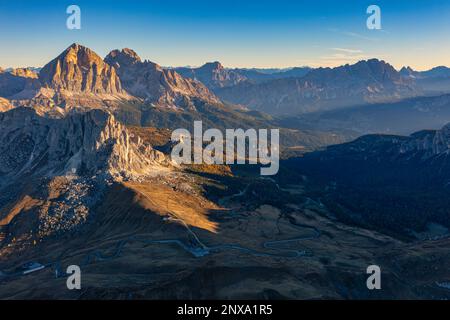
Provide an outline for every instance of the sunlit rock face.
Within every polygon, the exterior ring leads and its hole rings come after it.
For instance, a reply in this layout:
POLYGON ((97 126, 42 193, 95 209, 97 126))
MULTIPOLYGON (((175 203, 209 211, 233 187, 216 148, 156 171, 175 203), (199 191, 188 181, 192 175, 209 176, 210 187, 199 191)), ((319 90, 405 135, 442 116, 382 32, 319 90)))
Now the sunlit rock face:
POLYGON ((9 110, 13 108, 13 105, 11 104, 9 100, 0 97, 0 112, 4 112, 9 110))
POLYGON ((102 174, 115 179, 131 179, 152 173, 153 169, 166 161, 164 155, 147 144, 143 144, 140 140, 131 141, 129 133, 124 126, 117 122, 112 115, 100 110, 95 110, 85 113, 75 113, 62 119, 52 119, 41 117, 29 108, 18 108, 8 112, 0 114, 0 180, 6 179, 28 173, 30 174, 52 176, 70 174, 79 174, 83 175, 102 174))
POLYGON ((196 99, 208 102, 219 102, 219 99, 212 94, 202 83, 191 79, 187 79, 183 77, 175 71, 164 69, 159 65, 149 61, 142 61, 140 57, 131 49, 126 48, 121 50, 115 50, 109 53, 105 59, 106 62, 118 70, 117 72, 125 90, 134 96, 145 99, 150 102, 158 106, 164 106, 174 108, 180 108, 184 109, 195 108, 194 103, 196 99))
POLYGON ((78 92, 100 94, 110 94, 123 93, 122 86, 114 68, 103 62, 103 59, 90 49, 77 44, 73 44, 57 57, 45 66, 43 68, 40 73, 40 79, 43 85, 58 90, 64 90, 78 92))

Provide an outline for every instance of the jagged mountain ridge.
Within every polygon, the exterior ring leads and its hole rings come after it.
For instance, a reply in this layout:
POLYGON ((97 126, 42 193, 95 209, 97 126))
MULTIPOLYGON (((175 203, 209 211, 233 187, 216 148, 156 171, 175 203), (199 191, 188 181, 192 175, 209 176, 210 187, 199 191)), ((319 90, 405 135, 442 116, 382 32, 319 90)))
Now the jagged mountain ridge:
POLYGON ((151 173, 152 169, 157 168, 159 163, 165 162, 165 157, 158 151, 154 150, 151 146, 131 141, 130 135, 125 127, 116 121, 112 115, 100 110, 94 110, 84 113, 74 113, 62 119, 51 119, 39 116, 35 111, 29 108, 17 108, 0 114, 0 180, 3 184, 10 183, 24 175, 51 176, 71 174, 90 175, 102 174, 115 179, 127 179, 151 173))
POLYGON ((399 71, 403 76, 409 79, 412 79, 422 87, 425 93, 434 95, 439 94, 443 94, 450 93, 450 68, 443 66, 439 66, 425 71, 416 71, 409 67, 404 67, 399 71))
POLYGON ((207 63, 202 66, 197 68, 189 67, 180 67, 174 68, 177 72, 187 78, 196 79, 205 84, 208 88, 214 92, 221 88, 232 87, 242 83, 259 83, 275 79, 289 78, 294 77, 303 77, 313 68, 305 67, 297 67, 285 69, 269 69, 266 71, 262 69, 228 68, 224 68, 220 62, 216 61, 207 63))
POLYGON ((258 110, 275 114, 292 114, 331 109, 369 103, 389 102, 423 94, 422 89, 429 93, 443 93, 448 91, 448 67, 437 67, 428 71, 418 72, 406 67, 398 72, 388 63, 374 59, 334 68, 296 68, 266 73, 250 69, 226 69, 218 62, 208 63, 198 68, 180 68, 166 69, 149 61, 142 62, 139 56, 131 49, 114 50, 103 61, 94 51, 77 44, 73 44, 41 70, 38 78, 36 73, 39 69, 25 68, 0 72, 0 96, 9 99, 13 105, 36 106, 44 112, 49 109, 65 112, 57 107, 68 109, 80 106, 103 108, 117 108, 120 104, 137 99, 146 99, 157 106, 166 106, 170 108, 182 108, 195 109, 197 99, 211 103, 220 103, 218 98, 205 87, 207 87, 228 102, 235 103, 258 110))
POLYGON ((179 67, 174 69, 179 73, 185 77, 198 80, 199 81, 206 85, 209 89, 214 90, 219 88, 237 85, 238 83, 249 80, 249 78, 243 75, 237 70, 233 70, 225 69, 220 62, 216 61, 207 63, 200 67, 196 68, 179 67))
POLYGON ((250 108, 274 114, 297 114, 374 102, 390 101, 413 96, 420 95, 421 91, 413 80, 404 78, 388 63, 375 59, 361 61, 353 65, 346 65, 334 68, 323 68, 313 69, 304 76, 299 78, 288 78, 272 80, 257 84, 253 84, 246 82, 233 87, 222 88, 216 92, 223 100, 248 106, 250 108))
POLYGON ((403 76, 415 78, 433 78, 446 77, 450 77, 450 68, 449 68, 445 66, 438 66, 428 70, 424 71, 417 71, 413 69, 409 66, 405 66, 399 71, 402 76, 403 76))
POLYGON ((106 56, 105 62, 117 69, 121 81, 128 92, 134 96, 145 99, 158 106, 168 106, 174 108, 191 108, 195 109, 193 99, 197 99, 213 103, 219 103, 219 99, 212 94, 202 83, 184 78, 173 70, 167 70, 152 62, 148 61, 143 62, 139 56, 131 49, 125 48, 120 51, 115 49, 106 56))
POLYGON ((174 71, 165 70, 156 64, 149 61, 142 62, 135 52, 129 49, 115 50, 108 55, 104 60, 89 48, 74 43, 41 69, 38 75, 31 70, 16 72, 0 72, 0 96, 8 99, 16 106, 27 106, 35 108, 40 114, 63 115, 73 109, 87 109, 98 108, 112 110, 116 110, 125 103, 138 104, 144 100, 153 104, 158 107, 174 109, 195 109, 195 102, 200 101, 210 103, 220 103, 219 99, 210 92, 204 85, 199 82, 184 78, 174 71), (37 76, 31 77, 31 73, 37 76))
MULTIPOLYGON (((314 152, 305 156, 305 159, 312 159, 304 162, 314 162, 312 161, 325 162, 340 161, 346 159, 342 164, 351 168, 351 162, 377 162, 383 165, 389 165, 389 163, 396 163, 408 165, 418 162, 422 163, 420 170, 424 169, 428 165, 435 165, 437 161, 449 166, 450 152, 450 123, 438 130, 425 130, 419 131, 408 136, 374 134, 362 136, 351 142, 327 147, 326 150, 314 152)), ((332 171, 340 175, 346 175, 345 170, 340 172, 337 166, 330 165, 326 170, 332 171)), ((445 181, 450 178, 450 170, 446 174, 439 177, 440 180, 445 181)), ((435 176, 439 172, 442 170, 437 170, 435 176)))
MULTIPOLYGON (((424 130, 416 132, 408 136, 374 134, 362 136, 351 142, 328 147, 323 151, 319 151, 306 155, 304 160, 299 160, 309 167, 323 167, 323 175, 330 174, 330 177, 345 177, 350 180, 354 178, 354 174, 349 174, 349 170, 357 172, 361 169, 360 165, 369 166, 374 165, 373 171, 378 167, 386 170, 385 175, 393 175, 390 179, 395 184, 402 180, 429 181, 439 182, 442 186, 450 182, 450 123, 438 130, 424 130), (398 177, 396 183, 394 178, 398 172, 392 170, 400 170, 405 173, 410 173, 402 178, 398 177)), ((368 176, 374 172, 367 172, 368 176)))
MULTIPOLYGON (((60 119, 73 111, 88 111, 92 109, 101 109, 112 113, 121 122, 127 125, 162 127, 174 129, 182 127, 191 128, 194 120, 203 120, 205 128, 264 128, 273 127, 274 123, 272 118, 259 112, 250 112, 242 107, 223 103, 200 82, 190 79, 186 79, 173 70, 167 70, 149 61, 144 61, 131 49, 113 50, 103 61, 94 51, 77 44, 73 44, 44 67, 38 76, 25 77, 26 72, 8 73, 3 88, 0 75, 0 96, 5 98, 1 102, 1 110, 5 111, 15 107, 32 107, 38 114, 60 119)), ((332 133, 309 133, 290 130, 284 133, 288 145, 317 146, 326 141, 341 142, 341 138, 332 133)))

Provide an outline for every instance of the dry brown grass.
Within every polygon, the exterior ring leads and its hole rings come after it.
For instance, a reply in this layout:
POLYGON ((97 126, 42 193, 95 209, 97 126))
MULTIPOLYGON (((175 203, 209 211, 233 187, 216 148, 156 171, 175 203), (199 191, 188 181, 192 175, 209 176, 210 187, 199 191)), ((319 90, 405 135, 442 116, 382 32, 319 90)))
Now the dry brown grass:
POLYGON ((142 127, 130 126, 126 128, 135 136, 139 136, 144 142, 153 146, 162 146, 166 144, 170 141, 171 137, 171 130, 165 128, 161 129, 156 128, 152 127, 142 127))
POLYGON ((27 195, 25 195, 18 201, 13 205, 12 206, 1 211, 0 212, 0 217, 4 217, 0 220, 0 226, 4 226, 9 224, 13 219, 23 211, 28 211, 35 207, 39 206, 43 204, 42 200, 35 199, 27 195))
POLYGON ((171 218, 186 225, 203 229, 216 233, 217 231, 217 223, 210 221, 208 215, 211 211, 220 209, 216 205, 202 197, 197 195, 192 195, 182 192, 173 190, 171 187, 159 184, 149 184, 132 182, 128 182, 123 184, 138 194, 139 200, 144 207, 162 216, 166 216, 171 218))
POLYGON ((226 165, 208 164, 193 164, 191 165, 185 165, 186 168, 193 172, 210 174, 222 176, 233 176, 230 166, 226 165))

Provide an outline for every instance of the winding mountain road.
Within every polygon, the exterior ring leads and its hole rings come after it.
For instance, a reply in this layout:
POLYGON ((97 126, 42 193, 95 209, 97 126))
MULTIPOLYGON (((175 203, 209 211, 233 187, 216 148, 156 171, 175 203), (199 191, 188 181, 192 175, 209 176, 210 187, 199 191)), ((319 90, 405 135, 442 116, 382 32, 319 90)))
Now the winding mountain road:
MULTIPOLYGON (((195 232, 180 218, 171 212, 166 220, 179 221, 184 226, 192 237, 193 243, 187 244, 183 241, 179 239, 149 239, 134 235, 125 238, 117 242, 112 254, 108 255, 103 254, 101 250, 94 250, 86 254, 83 259, 78 265, 82 267, 98 261, 105 261, 113 259, 121 255, 126 244, 133 242, 138 242, 150 245, 175 245, 198 258, 208 255, 228 250, 240 251, 250 255, 277 258, 298 258, 311 256, 312 252, 305 250, 300 250, 287 248, 283 248, 283 245, 297 243, 302 241, 318 239, 321 235, 321 231, 312 226, 292 224, 300 230, 309 229, 313 231, 313 234, 305 236, 288 239, 274 240, 266 241, 261 244, 262 249, 263 248, 274 252, 266 252, 244 247, 238 244, 231 244, 233 243, 211 246, 209 246, 203 243, 195 232)), ((45 268, 50 268, 54 269, 56 277, 61 277, 66 275, 61 266, 61 259, 44 264, 45 268)), ((11 273, 0 273, 0 280, 24 275, 23 271, 11 273)), ((226 202, 231 199, 236 197, 245 195, 251 183, 249 183, 244 190, 223 199, 226 202)), ((140 193, 146 198, 145 193, 140 193)))

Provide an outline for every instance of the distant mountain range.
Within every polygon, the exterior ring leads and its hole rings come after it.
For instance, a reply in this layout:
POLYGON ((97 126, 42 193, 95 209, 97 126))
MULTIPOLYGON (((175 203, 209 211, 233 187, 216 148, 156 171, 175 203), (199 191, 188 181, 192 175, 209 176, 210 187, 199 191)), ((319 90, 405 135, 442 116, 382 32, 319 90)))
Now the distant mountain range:
MULTIPOLYGON (((173 71, 168 71, 151 62, 142 62, 135 52, 129 49, 111 52, 104 60, 90 49, 74 43, 56 58, 43 67, 38 76, 33 78, 32 84, 33 90, 27 90, 27 86, 30 81, 26 76, 9 73, 5 73, 4 80, 10 86, 13 81, 20 82, 7 92, 8 86, 0 90, 0 95, 15 101, 19 105, 30 105, 43 109, 52 109, 52 105, 63 106, 66 110, 78 106, 101 107, 117 107, 121 103, 130 101, 136 102, 142 99, 154 106, 168 108, 195 109, 191 99, 196 99, 206 102, 218 103, 219 101, 202 83, 183 78, 173 71)), ((61 113, 68 111, 59 109, 61 113)))
POLYGON ((397 134, 408 135, 414 132, 425 128, 430 129, 438 129, 450 121, 450 94, 443 94, 445 95, 418 97, 405 99, 398 102, 388 103, 378 103, 367 105, 360 105, 352 107, 327 111, 315 112, 294 116, 285 117, 280 120, 280 125, 286 127, 322 130, 350 130, 360 135, 374 133, 397 134))
POLYGON ((416 71, 414 70, 410 67, 404 67, 399 71, 402 76, 421 79, 428 78, 449 78, 450 76, 450 68, 449 68, 445 66, 439 66, 426 71, 416 71))
POLYGON ((421 88, 411 79, 404 77, 390 65, 383 61, 373 59, 365 61, 361 61, 353 65, 349 65, 333 68, 320 68, 311 70, 305 76, 277 79, 256 84, 242 83, 232 87, 226 87, 216 92, 223 100, 244 105, 250 108, 278 115, 289 114, 297 114, 352 106, 360 104, 398 100, 403 98, 417 96, 422 94, 421 88))
POLYGON ((223 100, 276 115, 286 115, 306 113, 372 103, 392 102, 407 98, 424 95, 436 95, 450 92, 450 69, 446 67, 437 67, 430 70, 421 72, 405 67, 398 71, 389 64, 383 61, 372 59, 354 64, 333 68, 321 68, 315 69, 306 67, 292 68, 284 70, 275 69, 267 71, 256 69, 226 69, 218 62, 208 63, 198 68, 174 68, 182 75, 202 82, 223 100))
POLYGON ((218 62, 208 63, 198 68, 174 68, 183 76, 201 81, 224 101, 245 106, 251 109, 262 111, 275 115, 292 115, 381 102, 394 102, 407 98, 425 95, 436 95, 450 93, 450 69, 446 67, 437 67, 427 71, 419 72, 413 70, 409 67, 404 67, 399 72, 386 62, 375 59, 361 61, 353 65, 347 65, 334 68, 316 68, 303 67, 284 69, 249 69, 241 68, 229 69, 225 68, 218 62))
POLYGON ((241 68, 227 69, 223 67, 221 63, 216 61, 216 62, 207 63, 201 67, 195 68, 179 67, 174 69, 179 73, 185 77, 198 80, 206 85, 210 89, 214 91, 221 88, 232 87, 242 83, 253 84, 275 79, 294 77, 303 77, 312 69, 308 67, 300 67, 285 69, 249 69, 241 68))
MULTIPOLYGON (((42 68, 21 68, 0 71, 0 110, 5 111, 18 106, 33 107, 39 114, 54 117, 60 117, 75 110, 103 109, 113 113, 118 120, 126 124, 174 128, 191 126, 194 120, 203 120, 206 127, 267 127, 274 126, 289 127, 305 134, 298 142, 314 141, 314 146, 320 145, 319 141, 335 141, 325 135, 339 134, 338 142, 357 135, 375 132, 407 134, 422 128, 437 128, 450 120, 448 96, 421 97, 425 95, 441 95, 450 85, 450 68, 438 67, 421 73, 406 66, 397 72, 389 63, 374 59, 334 68, 298 68, 265 70, 240 68, 226 69, 218 62, 208 63, 198 68, 164 68, 150 61, 144 61, 131 49, 113 50, 103 59, 92 50, 74 43, 42 68), (313 137, 314 130, 320 138, 313 137), (276 115, 275 119, 267 114, 276 115)), ((290 140, 290 145, 295 145, 296 139, 290 140)))
POLYGON ((16 68, 12 68, 11 67, 4 69, 0 68, 0 72, 11 72, 18 69, 26 69, 31 71, 37 74, 38 73, 39 73, 42 68, 43 67, 28 67, 16 68))
POLYGON ((404 67, 399 71, 403 76, 408 78, 413 79, 422 87, 426 94, 434 94, 432 95, 450 93, 450 68, 443 66, 439 66, 426 71, 416 71, 409 67, 404 67))
POLYGON ((409 67, 403 67, 399 72, 385 61, 373 59, 334 68, 319 68, 299 67, 283 69, 225 68, 219 61, 211 62, 196 68, 188 67, 164 68, 150 61, 143 61, 132 49, 114 50, 103 59, 89 49, 74 43, 57 58, 42 68, 7 69, 0 72, 0 96, 13 101, 13 105, 40 105, 40 108, 65 105, 68 110, 74 105, 89 105, 99 107, 117 108, 119 104, 143 100, 150 105, 172 109, 195 110, 199 103, 218 104, 227 103, 279 116, 286 116, 357 106, 366 104, 395 102, 412 97, 450 93, 450 68, 442 66, 426 71, 416 71, 409 67))
POLYGON ((234 70, 230 70, 226 69, 218 62, 211 62, 204 65, 198 68, 175 68, 176 72, 187 78, 194 79, 199 81, 203 83, 209 88, 213 90, 219 88, 237 85, 238 83, 249 80, 248 78, 240 73, 234 70))

